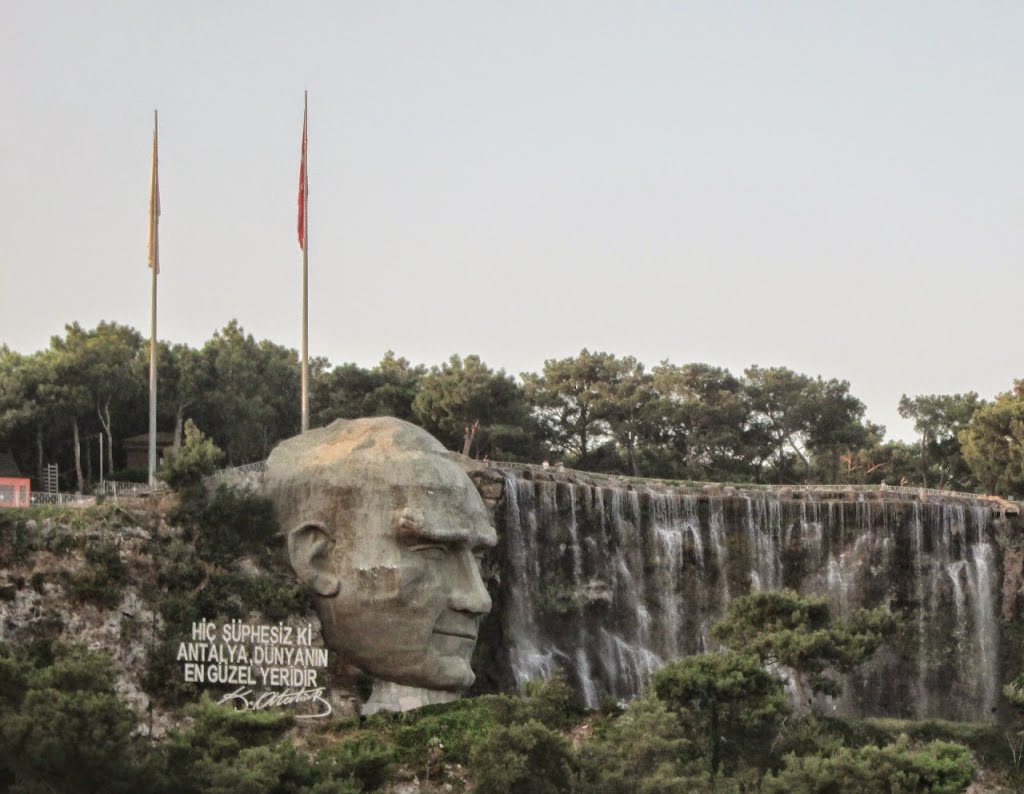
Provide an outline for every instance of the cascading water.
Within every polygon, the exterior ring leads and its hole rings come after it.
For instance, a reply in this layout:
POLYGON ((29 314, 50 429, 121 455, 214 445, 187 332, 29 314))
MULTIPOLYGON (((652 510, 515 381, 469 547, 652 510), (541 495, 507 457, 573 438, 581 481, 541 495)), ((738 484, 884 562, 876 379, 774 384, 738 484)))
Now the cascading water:
POLYGON ((736 595, 785 587, 830 596, 838 615, 849 616, 857 608, 887 605, 904 621, 899 637, 864 667, 848 677, 838 707, 852 714, 987 719, 999 697, 996 562, 991 509, 952 501, 923 503, 915 499, 850 498, 838 493, 818 500, 803 492, 795 499, 756 491, 718 495, 686 493, 665 487, 601 486, 506 474, 505 505, 498 518, 505 567, 502 624, 513 679, 521 683, 563 669, 591 708, 605 697, 626 699, 640 692, 652 673, 670 659, 715 649, 709 631, 736 595))
POLYGON ((509 649, 511 666, 517 682, 520 686, 532 679, 549 677, 556 668, 552 653, 541 651, 541 641, 535 616, 534 599, 530 591, 531 584, 539 573, 539 560, 536 547, 536 529, 534 505, 534 491, 531 483, 524 483, 522 488, 516 478, 507 476, 505 484, 505 515, 502 524, 506 527, 515 527, 515 531, 506 531, 504 538, 507 551, 507 569, 511 575, 509 607, 505 616, 509 635, 514 638, 509 649), (525 511, 526 519, 521 518, 525 511))

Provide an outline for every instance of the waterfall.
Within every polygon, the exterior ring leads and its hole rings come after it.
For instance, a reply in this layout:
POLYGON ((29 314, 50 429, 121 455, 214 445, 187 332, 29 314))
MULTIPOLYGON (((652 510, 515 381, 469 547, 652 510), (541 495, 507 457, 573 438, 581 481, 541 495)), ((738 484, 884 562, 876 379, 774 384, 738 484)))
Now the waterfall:
POLYGON ((751 589, 757 591, 773 591, 781 588, 782 572, 781 560, 779 551, 782 541, 781 507, 778 501, 760 493, 755 500, 748 496, 743 497, 746 503, 746 528, 748 539, 748 550, 751 560, 750 575, 751 589))
POLYGON ((912 507, 912 527, 914 590, 914 596, 917 636, 916 651, 917 665, 915 686, 918 709, 918 716, 929 713, 929 694, 927 686, 926 643, 926 615, 924 591, 925 587, 924 528, 920 504, 915 501, 912 507))
MULTIPOLYGON (((727 575, 727 567, 728 553, 725 538, 724 502, 720 499, 712 499, 710 505, 709 529, 715 555, 720 580, 722 584, 721 591, 721 598, 718 608, 719 614, 723 613, 730 599, 730 593, 727 575)), ((696 499, 692 496, 684 496, 688 515, 692 515, 696 521, 696 499)))
POLYGON ((510 636, 514 638, 510 648, 511 666, 517 682, 521 686, 531 679, 549 677, 555 668, 552 654, 542 652, 534 608, 534 599, 531 592, 531 583, 539 572, 539 559, 536 552, 536 525, 532 515, 532 488, 520 487, 520 483, 514 476, 505 476, 505 505, 504 526, 515 530, 505 532, 507 555, 507 567, 511 575, 510 606, 505 616, 510 636), (521 504, 526 508, 527 520, 523 522, 521 504))
POLYGON ((995 594, 991 575, 993 555, 991 544, 984 542, 978 542, 972 545, 972 560, 966 569, 973 613, 975 639, 972 645, 976 650, 979 673, 979 684, 981 703, 985 714, 994 713, 998 695, 998 667, 995 613, 995 594))
POLYGON ((497 521, 503 552, 503 629, 512 679, 520 684, 562 669, 590 708, 606 697, 625 699, 640 693, 654 671, 669 660, 714 649, 709 630, 734 597, 753 591, 788 587, 829 597, 838 616, 849 617, 855 609, 889 606, 908 628, 892 641, 895 645, 846 678, 844 696, 836 705, 853 714, 982 719, 990 718, 999 694, 999 655, 997 625, 997 560, 991 511, 988 507, 904 498, 817 498, 805 492, 786 499, 772 493, 751 491, 725 495, 695 494, 661 486, 592 485, 506 475, 506 496, 497 521))

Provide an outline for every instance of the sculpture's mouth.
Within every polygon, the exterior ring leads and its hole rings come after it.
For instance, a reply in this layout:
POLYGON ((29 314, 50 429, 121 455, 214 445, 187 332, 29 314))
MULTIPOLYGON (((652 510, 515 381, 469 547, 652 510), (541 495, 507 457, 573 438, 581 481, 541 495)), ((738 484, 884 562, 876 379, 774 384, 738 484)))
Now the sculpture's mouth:
POLYGON ((435 629, 433 633, 441 635, 457 637, 475 641, 477 638, 476 632, 468 633, 462 630, 448 629, 435 629))
POLYGON ((445 637, 455 638, 460 641, 458 645, 462 645, 463 641, 476 642, 478 636, 479 622, 475 617, 450 610, 440 616, 433 628, 433 634, 445 637))

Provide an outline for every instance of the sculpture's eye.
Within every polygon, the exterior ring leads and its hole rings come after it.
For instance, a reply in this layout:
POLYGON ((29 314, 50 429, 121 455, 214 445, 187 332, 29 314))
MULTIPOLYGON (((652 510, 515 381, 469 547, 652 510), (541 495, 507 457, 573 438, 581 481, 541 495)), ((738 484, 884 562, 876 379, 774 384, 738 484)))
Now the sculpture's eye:
POLYGON ((483 560, 485 551, 481 549, 482 550, 474 550, 473 555, 478 565, 482 565, 483 560))
POLYGON ((430 559, 442 560, 448 554, 448 547, 441 544, 418 544, 409 546, 410 550, 423 555, 430 559))

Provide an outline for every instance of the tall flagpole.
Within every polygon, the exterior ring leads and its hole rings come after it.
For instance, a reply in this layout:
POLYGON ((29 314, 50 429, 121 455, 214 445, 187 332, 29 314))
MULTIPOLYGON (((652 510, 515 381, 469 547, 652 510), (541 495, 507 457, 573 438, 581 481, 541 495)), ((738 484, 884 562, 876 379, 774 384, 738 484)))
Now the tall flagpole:
POLYGON ((300 240, 302 247, 302 319, 301 368, 301 431, 306 432, 309 428, 308 382, 309 377, 308 354, 308 183, 307 148, 308 91, 304 91, 304 102, 302 149, 302 157, 300 171, 300 240))
POLYGON ((160 210, 158 171, 158 113, 154 109, 154 128, 150 208, 149 251, 149 266, 151 270, 151 324, 149 390, 149 436, 148 459, 148 477, 150 486, 155 485, 156 458, 157 396, 157 279, 159 271, 159 248, 158 229, 160 210))

